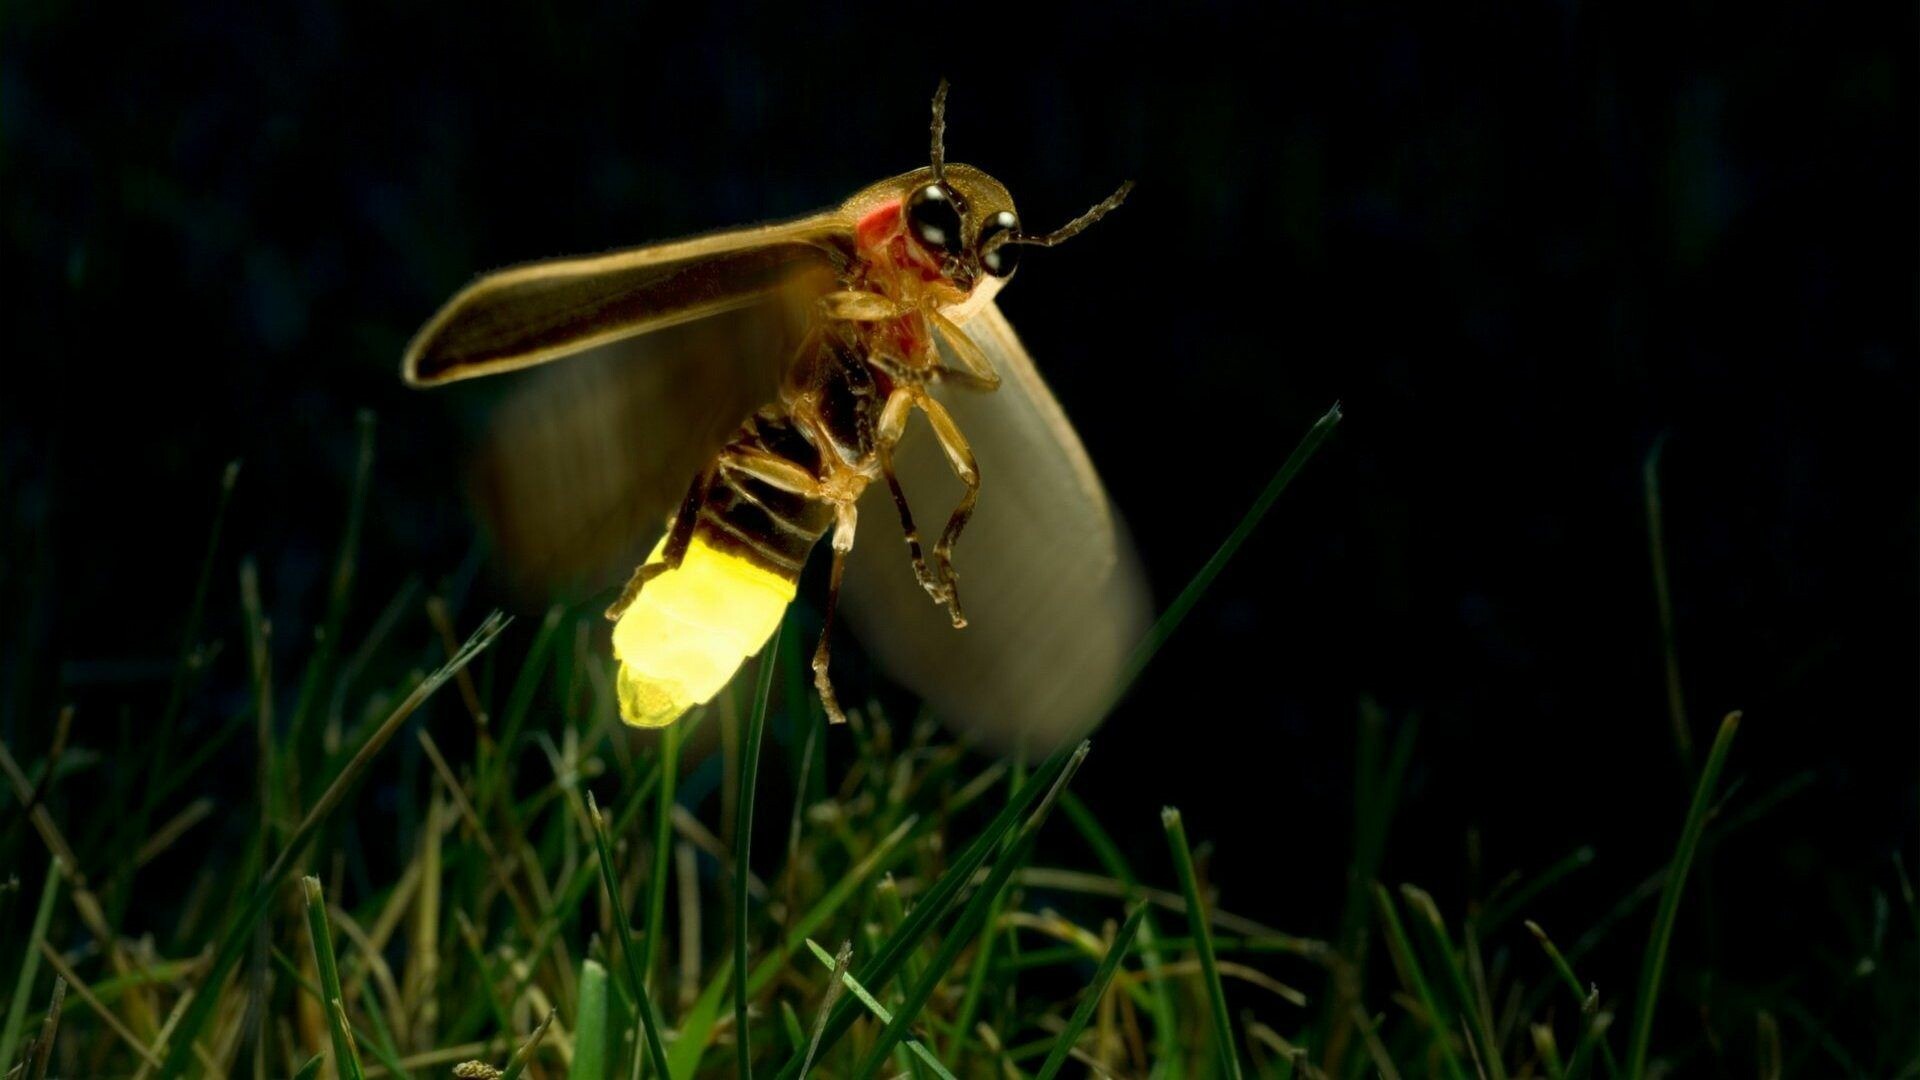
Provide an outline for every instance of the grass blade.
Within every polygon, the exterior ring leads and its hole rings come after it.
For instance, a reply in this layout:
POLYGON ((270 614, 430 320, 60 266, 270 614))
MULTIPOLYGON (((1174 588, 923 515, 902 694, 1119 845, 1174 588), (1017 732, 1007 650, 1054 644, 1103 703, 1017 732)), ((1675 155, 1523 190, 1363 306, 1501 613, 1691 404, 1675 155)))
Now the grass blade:
POLYGON ((323 1052, 313 1055, 293 1076, 293 1080, 312 1080, 319 1077, 327 1055, 323 1052))
POLYGON ((557 1014, 556 1010, 551 1010, 510 1059, 505 1070, 501 1074, 500 1080, 517 1080, 526 1070, 534 1055, 550 1028, 557 1014))
MULTIPOLYGON (((883 991, 887 983, 930 930, 956 904, 959 892, 969 884, 974 874, 1043 793, 1051 790, 1078 748, 1062 747, 1049 756, 1014 794, 986 829, 955 858, 885 943, 872 962, 858 974, 862 983, 875 992, 883 991)), ((835 1006, 819 1044, 828 1050, 854 1021, 854 1003, 844 1001, 835 1006)), ((796 1057, 780 1070, 779 1080, 791 1080, 799 1074, 803 1059, 796 1057)))
POLYGON ((1064 1064, 1122 962, 1149 909, 1147 904, 1141 903, 1136 906, 1111 943, 1089 986, 1045 1062, 1036 1075, 1036 1080, 1050 1080, 1064 1064))
POLYGON ((672 724, 662 731, 660 742, 657 798, 652 872, 647 882, 646 931, 642 946, 641 973, 646 979, 651 977, 658 952, 658 943, 663 934, 669 866, 674 837, 672 822, 681 751, 686 726, 684 721, 672 724))
MULTIPOLYGON (((893 1022, 893 1014, 850 974, 843 970, 844 965, 815 941, 808 939, 805 944, 830 972, 837 972, 843 985, 877 1018, 884 1024, 893 1022)), ((908 1038, 904 1040, 905 1047, 944 1080, 957 1080, 954 1076, 923 1043, 916 1039, 908 1038)))
POLYGON ((1659 466, 1666 439, 1664 432, 1654 442, 1643 462, 1643 484, 1652 574, 1661 633, 1668 708, 1677 753, 1683 766, 1690 770, 1693 762, 1692 736, 1686 715, 1677 655, 1675 625, 1665 549, 1659 466))
POLYGON ((664 1079, 669 1076, 668 1063, 661 1045, 660 1020, 647 993, 643 961, 632 940, 626 912, 619 907, 617 880, 604 820, 593 796, 588 792, 588 808, 602 879, 617 938, 627 966, 643 1040, 656 1077, 664 1079))
POLYGON ((1450 1076, 1463 1080, 1467 1075, 1454 1050, 1447 1015, 1441 1008, 1426 977, 1392 900, 1385 888, 1376 882, 1373 887, 1376 904, 1386 931, 1386 940, 1409 987, 1426 1013, 1429 1027, 1450 1076))
POLYGON ((1642 967, 1626 1066, 1627 1076, 1643 1076, 1649 1051, 1652 1025, 1667 953, 1677 915, 1684 883, 1709 815, 1718 779, 1723 769, 1742 716, 1736 710, 1725 717, 1703 767, 1661 897, 1642 967))
MULTIPOLYGON (((773 641, 761 652, 755 700, 745 739, 740 749, 740 777, 735 829, 734 871, 732 876, 734 928, 734 971, 748 972, 749 902, 747 883, 749 872, 754 796, 768 704, 782 628, 776 627, 773 641)), ((734 995, 738 1073, 742 1080, 751 1080, 752 1073, 748 1010, 750 989, 745 978, 735 978, 734 995)))
POLYGON ((27 1080, 43 1080, 47 1075, 52 1049, 57 1038, 64 1003, 67 984, 64 978, 56 976, 49 1006, 44 1018, 41 1032, 35 1043, 30 1067, 27 1071, 27 1080))
POLYGON ((594 959, 583 959, 579 978, 578 1004, 574 1029, 574 1051, 568 1074, 569 1080, 603 1080, 610 1075, 606 1054, 609 1034, 609 999, 606 969, 594 959))
POLYGON ((1407 905, 1421 916, 1430 937, 1433 950, 1438 954, 1461 1017, 1463 1031, 1469 1039, 1470 1049, 1477 1040, 1480 1059, 1487 1074, 1494 1080, 1505 1080, 1505 1071, 1490 1019, 1480 1007, 1469 987, 1460 952, 1456 949, 1437 906, 1430 894, 1412 885, 1401 885, 1401 893, 1407 905))
POLYGON ((803 1080, 819 1051, 830 1014, 846 986, 848 970, 851 963, 852 947, 849 941, 843 943, 839 953, 833 960, 832 974, 818 1008, 812 1035, 800 1060, 798 1076, 803 1080))
POLYGON ((24 1024, 27 1005, 37 973, 41 944, 45 941, 58 888, 61 869, 59 859, 55 857, 49 860, 47 873, 4 1023, 0 1030, 0 1073, 4 1073, 13 1063, 24 1024))
MULTIPOLYGON (((1150 908, 1142 927, 1140 953, 1147 976, 1155 1032, 1156 1052, 1162 1061, 1173 1062, 1179 1055, 1177 1015, 1167 980, 1161 973, 1163 940, 1150 908)), ((1107 872, 1128 890, 1128 902, 1138 902, 1143 896, 1131 867, 1112 838, 1074 793, 1067 792, 1062 795, 1062 809, 1087 841, 1107 872)))
POLYGON ((1224 541, 1155 622, 1128 660, 1108 708, 1101 713, 1111 712, 1111 703, 1117 703, 1163 645, 1264 518, 1274 503, 1344 416, 1341 406, 1337 401, 1307 432, 1224 541))
MULTIPOLYGON (((1088 753, 1091 744, 1082 741, 1062 766, 1043 799, 1027 818, 1013 843, 1006 848, 947 935, 919 980, 912 986, 892 1021, 885 1026, 856 1075, 865 1078, 875 1075, 888 1054, 904 1036, 962 950, 980 930, 1015 869, 1024 862, 1042 823, 1088 753)), ((903 959, 911 954, 918 942, 904 943, 899 953, 903 959)), ((889 941, 889 949, 901 935, 897 933, 889 941)))
MULTIPOLYGON (((920 817, 910 815, 881 840, 854 868, 788 928, 778 948, 765 957, 751 970, 748 980, 750 994, 756 994, 773 981, 809 935, 839 911, 872 876, 883 871, 905 853, 903 843, 921 823, 920 817)), ((731 984, 732 971, 730 957, 681 1023, 679 1036, 668 1055, 675 1080, 685 1080, 693 1075, 700 1063, 699 1059, 723 1006, 723 1000, 731 984)), ((801 1055, 795 1054, 789 1065, 799 1062, 801 1055)))
MULTIPOLYGON (((344 1002, 344 998, 320 882, 316 877, 308 876, 302 879, 310 938, 319 974, 323 1001, 327 1003, 344 1002)), ((328 1009, 329 1027, 336 1073, 345 1080, 360 1080, 361 1074, 351 1032, 346 1024, 344 1015, 328 1009)))
POLYGON ((169 1046, 164 1075, 184 1075, 188 1070, 193 1045, 217 1005, 219 987, 247 949, 254 930, 271 905, 273 897, 317 831, 349 793, 377 755, 427 698, 489 645, 511 620, 497 612, 489 615, 457 654, 421 682, 385 719, 338 774, 287 841, 255 889, 252 899, 227 927, 213 961, 198 984, 191 1003, 176 1027, 169 1046))
POLYGON ((1590 865, 1596 855, 1591 846, 1583 846, 1561 859, 1513 890, 1503 898, 1490 899, 1486 907, 1471 918, 1484 940, 1491 938, 1496 930, 1504 926, 1505 922, 1524 909, 1537 897, 1569 875, 1590 865))
POLYGON ((1187 905, 1190 929, 1202 971, 1210 1006, 1217 1048, 1225 1074, 1233 1080, 1239 1080, 1242 1072, 1213 945, 1211 928, 1204 907, 1188 841, 1180 813, 1175 807, 1165 807, 1162 812, 1163 823, 1187 905))
POLYGON ((782 1000, 779 1004, 783 1031, 787 1038, 789 1049, 796 1052, 804 1048, 807 1041, 806 1033, 801 1025, 797 1014, 789 1002, 782 1000))

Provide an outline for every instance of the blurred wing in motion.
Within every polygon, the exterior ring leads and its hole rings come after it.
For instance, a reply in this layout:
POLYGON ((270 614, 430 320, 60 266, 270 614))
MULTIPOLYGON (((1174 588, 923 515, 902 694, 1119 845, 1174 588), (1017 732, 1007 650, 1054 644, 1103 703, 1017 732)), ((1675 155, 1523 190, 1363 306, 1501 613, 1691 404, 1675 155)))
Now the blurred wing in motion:
POLYGON ((691 482, 753 410, 775 399, 782 374, 796 350, 810 296, 805 288, 791 287, 758 304, 599 346, 567 361, 471 386, 475 393, 497 386, 504 399, 490 408, 475 460, 471 490, 494 546, 497 563, 513 595, 531 608, 559 599, 578 600, 623 581, 643 559, 691 482))
MULTIPOLYGON (((982 486, 976 511, 953 555, 969 626, 958 631, 915 580, 894 506, 883 484, 870 489, 860 508, 860 536, 848 565, 843 603, 862 644, 877 661, 951 724, 997 748, 1041 752, 1086 733, 1115 689, 1127 658, 1145 632, 1151 608, 1143 572, 1083 446, 997 305, 988 302, 961 327, 998 370, 1003 384, 992 394, 959 390, 939 395, 976 453, 982 486)), ((923 536, 937 534, 961 490, 929 429, 915 421, 895 454, 896 469, 923 536)))
POLYGON ((853 229, 840 211, 829 211, 787 223, 767 225, 586 257, 544 260, 483 275, 458 293, 414 336, 403 358, 403 378, 412 386, 429 386, 528 367, 622 339, 756 305, 791 287, 796 278, 831 274, 850 255, 853 229))

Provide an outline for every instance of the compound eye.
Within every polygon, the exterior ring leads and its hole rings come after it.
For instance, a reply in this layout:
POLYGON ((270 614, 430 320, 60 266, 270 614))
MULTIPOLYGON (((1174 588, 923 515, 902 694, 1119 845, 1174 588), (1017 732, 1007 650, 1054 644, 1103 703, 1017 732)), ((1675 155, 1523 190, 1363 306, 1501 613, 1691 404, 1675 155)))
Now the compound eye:
POLYGON ((952 194, 942 184, 927 184, 916 191, 908 198, 906 210, 908 224, 915 239, 930 252, 953 254, 961 245, 962 222, 952 194))
POLYGON ((995 277, 1005 278, 1011 275, 1018 265, 1020 246, 1010 243, 1001 243, 996 246, 990 246, 990 242, 997 234, 1017 232, 1018 224, 1016 216, 1010 211, 1003 210, 992 217, 983 225, 976 242, 976 250, 981 251, 980 262, 982 268, 995 277))

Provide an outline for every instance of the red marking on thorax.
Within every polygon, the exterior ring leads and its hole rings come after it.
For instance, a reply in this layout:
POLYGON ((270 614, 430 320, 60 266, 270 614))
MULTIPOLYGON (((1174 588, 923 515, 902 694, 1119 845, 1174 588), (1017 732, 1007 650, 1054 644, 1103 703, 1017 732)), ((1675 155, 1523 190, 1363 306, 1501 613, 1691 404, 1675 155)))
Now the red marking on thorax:
MULTIPOLYGON (((896 200, 869 212, 855 224, 856 245, 871 269, 883 275, 909 273, 927 281, 937 280, 942 276, 921 257, 904 231, 899 228, 902 202, 896 200)), ((885 324, 895 352, 902 358, 918 357, 927 349, 929 343, 922 320, 911 315, 885 324)))
POLYGON ((894 231, 901 212, 901 202, 893 201, 870 212, 856 223, 856 242, 862 251, 873 251, 879 248, 894 231))
POLYGON ((875 268, 896 273, 911 273, 926 281, 942 280, 942 275, 937 266, 923 254, 900 226, 902 203, 895 200, 869 212, 856 223, 855 234, 856 244, 864 259, 875 268))

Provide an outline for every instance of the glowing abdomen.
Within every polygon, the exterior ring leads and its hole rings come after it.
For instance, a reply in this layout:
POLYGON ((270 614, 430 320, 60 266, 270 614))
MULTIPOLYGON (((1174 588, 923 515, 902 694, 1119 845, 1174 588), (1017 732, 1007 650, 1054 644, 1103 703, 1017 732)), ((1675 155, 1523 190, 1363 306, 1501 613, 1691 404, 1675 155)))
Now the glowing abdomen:
MULTIPOLYGON (((711 700, 736 672, 746 658, 764 647, 796 592, 796 581, 745 557, 714 546, 704 528, 697 530, 681 566, 648 581, 614 626, 612 643, 617 663, 617 691, 622 720, 637 727, 660 727, 672 723, 693 707, 711 700)), ((648 564, 661 562, 664 538, 648 558, 648 564)))

